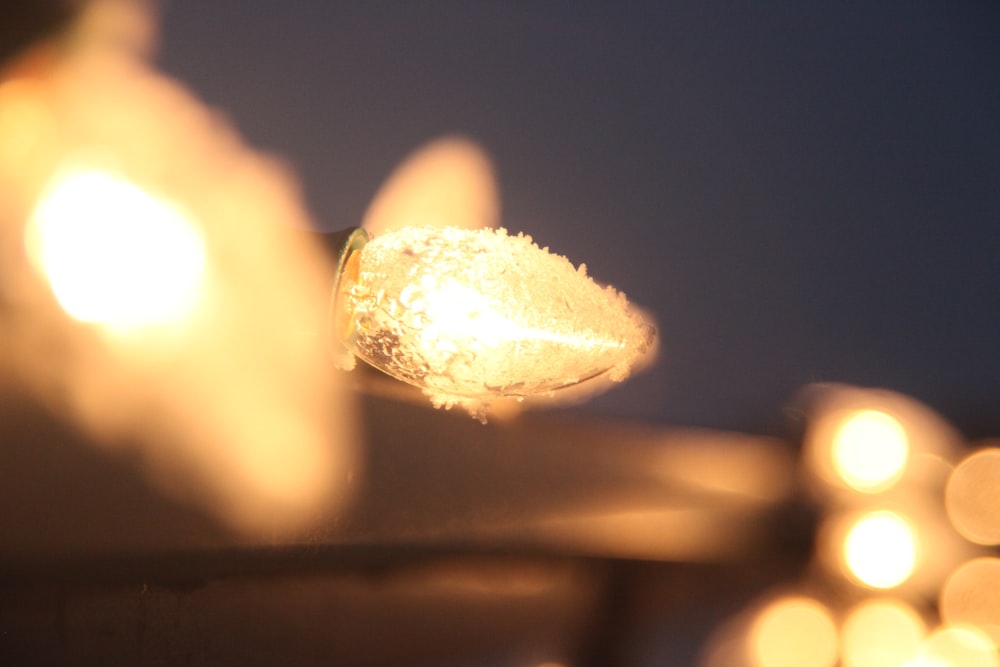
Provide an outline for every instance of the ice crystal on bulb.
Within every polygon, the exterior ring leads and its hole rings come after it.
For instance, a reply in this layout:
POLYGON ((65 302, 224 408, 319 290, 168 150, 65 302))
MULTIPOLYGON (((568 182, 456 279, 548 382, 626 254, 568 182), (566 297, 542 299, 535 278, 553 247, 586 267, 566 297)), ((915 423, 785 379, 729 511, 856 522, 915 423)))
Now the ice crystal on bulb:
POLYGON ((342 286, 342 300, 354 326, 347 342, 357 356, 394 377, 422 388, 438 408, 461 404, 479 418, 492 398, 542 395, 601 375, 619 382, 626 377, 633 362, 651 347, 656 330, 629 306, 623 294, 590 280, 583 265, 577 270, 567 259, 539 248, 527 235, 510 236, 505 230, 408 227, 376 237, 359 251, 357 270, 342 286))

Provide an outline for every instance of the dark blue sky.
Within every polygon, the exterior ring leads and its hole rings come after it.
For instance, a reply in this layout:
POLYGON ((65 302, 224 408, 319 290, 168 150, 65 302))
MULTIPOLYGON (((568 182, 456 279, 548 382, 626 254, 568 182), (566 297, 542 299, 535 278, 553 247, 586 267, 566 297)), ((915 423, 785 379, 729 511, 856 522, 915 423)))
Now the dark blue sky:
POLYGON ((459 132, 477 140, 491 153, 500 174, 505 226, 533 236, 657 313, 664 351, 657 367, 585 406, 588 410, 663 422, 747 430, 764 430, 781 421, 795 390, 812 381, 836 381, 895 389, 929 403, 970 433, 1000 434, 1000 8, 990 2, 825 3, 390 1, 342 3, 265 0, 170 0, 164 4, 160 63, 234 121, 252 144, 284 156, 298 171, 316 220, 332 229, 357 223, 383 178, 409 151, 436 135, 459 132))

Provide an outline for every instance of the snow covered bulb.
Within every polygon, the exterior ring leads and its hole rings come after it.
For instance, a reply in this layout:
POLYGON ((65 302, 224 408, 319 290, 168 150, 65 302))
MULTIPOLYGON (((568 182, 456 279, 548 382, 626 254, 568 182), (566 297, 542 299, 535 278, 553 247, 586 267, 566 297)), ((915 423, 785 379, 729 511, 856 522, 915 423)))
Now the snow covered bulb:
POLYGON ((420 227, 404 227, 370 239, 360 229, 342 254, 332 313, 333 334, 357 357, 398 379, 421 388, 438 408, 460 404, 480 419, 491 400, 503 397, 521 398, 542 395, 602 376, 619 382, 627 376, 634 363, 654 346, 656 329, 613 288, 600 286, 587 276, 585 265, 575 268, 567 259, 540 248, 527 235, 509 235, 505 230, 420 227))

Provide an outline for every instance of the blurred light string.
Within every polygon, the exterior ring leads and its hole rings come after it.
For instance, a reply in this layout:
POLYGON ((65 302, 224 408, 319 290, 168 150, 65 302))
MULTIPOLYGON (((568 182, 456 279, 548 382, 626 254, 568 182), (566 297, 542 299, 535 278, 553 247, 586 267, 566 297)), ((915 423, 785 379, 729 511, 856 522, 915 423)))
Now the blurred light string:
POLYGON ((837 648, 832 659, 825 651, 806 656, 806 651, 828 643, 828 638, 800 641, 806 634, 798 620, 776 623, 773 609, 777 602, 750 612, 753 622, 742 631, 739 626, 724 626, 706 647, 703 665, 710 667, 725 664, 737 667, 772 667, 785 664, 820 666, 838 662, 846 667, 994 667, 999 664, 1000 620, 1000 558, 977 556, 977 544, 996 544, 1000 533, 1000 505, 996 489, 1000 487, 1000 450, 989 445, 961 459, 967 446, 933 411, 911 399, 892 392, 824 384, 807 390, 809 422, 804 452, 810 490, 828 514, 827 528, 813 558, 828 565, 815 568, 801 587, 828 591, 833 606, 852 599, 860 600, 838 619, 820 597, 784 595, 781 604, 795 604, 834 619, 837 648), (761 644, 761 628, 773 628, 774 644, 761 644), (929 611, 917 612, 928 597, 938 600, 929 611), (740 642, 746 649, 738 654, 724 648, 740 642), (881 597, 864 599, 877 589, 881 597))

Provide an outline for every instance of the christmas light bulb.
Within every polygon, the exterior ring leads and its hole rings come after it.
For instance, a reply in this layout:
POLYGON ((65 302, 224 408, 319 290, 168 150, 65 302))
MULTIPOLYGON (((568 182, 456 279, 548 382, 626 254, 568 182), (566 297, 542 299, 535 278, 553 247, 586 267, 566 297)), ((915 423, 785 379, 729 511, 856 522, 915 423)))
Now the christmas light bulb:
POLYGON ((28 245, 37 266, 47 278, 59 303, 68 314, 79 321, 96 323, 113 330, 127 330, 180 322, 193 308, 201 294, 206 268, 206 253, 203 237, 181 209, 110 172, 92 168, 79 168, 58 175, 35 208, 28 231, 28 245))
POLYGON ((600 286, 587 276, 585 266, 575 267, 565 258, 538 247, 528 235, 509 235, 505 230, 420 227, 405 227, 368 240, 366 233, 357 231, 343 249, 332 314, 334 335, 356 356, 393 377, 421 388, 437 407, 464 406, 481 419, 489 401, 503 397, 521 398, 545 394, 600 377, 620 382, 655 342, 655 329, 616 289, 600 286))

